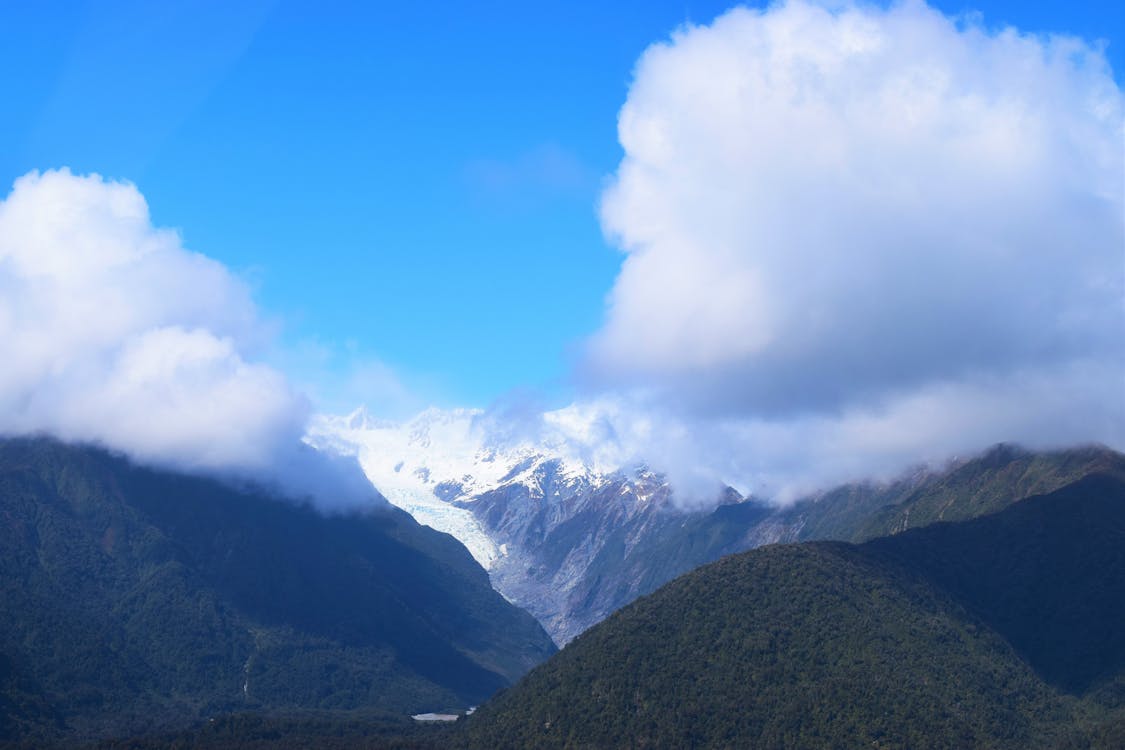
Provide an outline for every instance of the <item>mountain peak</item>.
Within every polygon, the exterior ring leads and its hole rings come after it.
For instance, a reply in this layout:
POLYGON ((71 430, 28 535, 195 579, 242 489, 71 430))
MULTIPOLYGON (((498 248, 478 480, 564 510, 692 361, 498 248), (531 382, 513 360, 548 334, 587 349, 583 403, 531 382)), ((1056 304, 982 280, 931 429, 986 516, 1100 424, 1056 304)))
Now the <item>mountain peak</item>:
POLYGON ((345 417, 344 422, 348 429, 366 429, 369 425, 369 415, 366 405, 361 405, 345 417))
POLYGON ((306 439, 317 447, 355 455, 370 480, 390 502, 412 514, 420 522, 457 537, 487 570, 505 551, 489 538, 472 512, 462 506, 482 494, 516 482, 541 493, 545 473, 567 482, 597 483, 599 477, 577 458, 563 437, 556 435, 540 440, 497 433, 479 410, 429 408, 406 422, 397 423, 374 420, 360 409, 344 418, 329 416, 317 417, 306 439))
POLYGON ((983 466, 998 467, 1032 455, 1030 451, 1017 444, 1001 442, 994 445, 984 452, 976 461, 983 466))

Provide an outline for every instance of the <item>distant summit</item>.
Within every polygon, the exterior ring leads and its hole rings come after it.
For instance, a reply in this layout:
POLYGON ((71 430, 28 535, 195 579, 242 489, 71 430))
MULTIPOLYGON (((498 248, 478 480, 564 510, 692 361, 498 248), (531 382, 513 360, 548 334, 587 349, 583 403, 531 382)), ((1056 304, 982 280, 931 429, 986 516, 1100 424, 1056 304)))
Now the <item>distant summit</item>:
POLYGON ((307 440, 318 448, 356 456, 370 480, 391 503, 412 514, 419 522, 455 536, 466 546, 481 565, 490 570, 508 551, 471 508, 480 496, 515 484, 526 488, 532 494, 543 494, 537 477, 546 471, 562 481, 587 488, 601 486, 616 476, 616 471, 593 468, 579 458, 580 447, 571 443, 560 430, 532 437, 497 431, 480 410, 460 409, 450 410, 428 409, 407 422, 397 423, 372 419, 364 406, 343 417, 321 416, 310 427, 307 440))
POLYGON ((587 438, 573 425, 545 423, 527 434, 492 422, 481 410, 429 410, 402 424, 373 421, 361 409, 345 417, 321 417, 311 426, 307 440, 317 448, 355 456, 374 485, 388 500, 424 524, 457 537, 489 572, 493 584, 505 597, 534 614, 560 645, 623 604, 612 565, 626 537, 642 538, 649 523, 673 522, 672 491, 663 478, 640 465, 626 472, 583 456, 587 438), (603 574, 613 593, 597 588, 603 574))

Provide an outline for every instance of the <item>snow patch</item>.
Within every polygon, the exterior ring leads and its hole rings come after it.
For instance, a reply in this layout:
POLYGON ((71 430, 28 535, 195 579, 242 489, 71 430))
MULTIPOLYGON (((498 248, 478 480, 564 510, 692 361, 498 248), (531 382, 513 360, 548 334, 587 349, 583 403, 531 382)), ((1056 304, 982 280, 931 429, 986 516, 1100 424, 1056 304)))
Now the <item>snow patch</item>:
POLYGON ((554 412, 545 415, 543 432, 534 439, 511 440, 493 433, 481 410, 465 409, 442 410, 430 408, 407 422, 397 423, 372 419, 363 406, 347 416, 319 415, 313 420, 305 439, 316 448, 356 457, 372 484, 394 505, 408 512, 420 523, 456 537, 486 570, 500 557, 507 555, 506 545, 496 546, 467 507, 480 494, 506 485, 523 484, 536 496, 542 496, 541 480, 545 463, 554 462, 555 475, 568 482, 585 482, 592 486, 602 484, 617 467, 605 465, 592 470, 580 455, 588 427, 578 415, 554 412))

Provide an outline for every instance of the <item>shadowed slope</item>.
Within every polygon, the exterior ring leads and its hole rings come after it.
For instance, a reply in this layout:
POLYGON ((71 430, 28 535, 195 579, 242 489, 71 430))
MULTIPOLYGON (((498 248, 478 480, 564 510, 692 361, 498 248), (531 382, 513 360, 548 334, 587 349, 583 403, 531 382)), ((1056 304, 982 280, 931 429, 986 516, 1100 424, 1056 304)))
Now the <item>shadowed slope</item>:
POLYGON ((98 450, 65 446, 49 440, 11 440, 0 443, 0 598, 5 616, 0 623, 0 681, 6 737, 89 737, 140 732, 230 710, 293 708, 419 710, 472 705, 523 673, 554 650, 547 636, 530 616, 508 604, 490 588, 487 576, 460 544, 392 509, 328 518, 308 508, 204 479, 141 468, 98 450))

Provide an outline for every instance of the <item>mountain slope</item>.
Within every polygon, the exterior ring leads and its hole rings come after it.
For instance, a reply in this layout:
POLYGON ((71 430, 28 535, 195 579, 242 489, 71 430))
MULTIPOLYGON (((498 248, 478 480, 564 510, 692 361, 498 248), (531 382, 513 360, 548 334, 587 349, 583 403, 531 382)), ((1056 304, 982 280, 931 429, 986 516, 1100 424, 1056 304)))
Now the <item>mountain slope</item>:
POLYGON ((1036 493, 1048 492, 1095 472, 1125 477, 1125 456, 1105 448, 1088 447, 1039 454, 1002 446, 943 471, 917 472, 886 484, 865 483, 846 485, 781 509, 728 490, 725 502, 704 511, 679 509, 669 487, 655 474, 609 476, 591 493, 572 487, 552 503, 516 484, 481 495, 473 506, 476 511, 491 509, 499 497, 508 515, 478 512, 483 524, 508 542, 509 558, 498 561, 491 572, 495 585, 519 603, 534 602, 529 608, 561 644, 628 603, 680 575, 726 555, 777 542, 823 540, 859 541, 942 520, 968 519, 1006 507, 1036 493), (520 538, 517 529, 543 530, 520 538), (510 519, 508 527, 495 525, 495 518, 510 519))
POLYGON ((46 439, 0 441, 0 653, 0 729, 7 738, 93 737, 147 731, 230 710, 303 708, 417 711, 475 704, 554 651, 547 636, 528 614, 509 605, 490 588, 487 575, 456 540, 418 525, 407 514, 388 508, 359 515, 326 517, 308 508, 204 479, 141 468, 99 450, 67 446, 46 439))
POLYGON ((858 546, 832 542, 769 546, 726 558, 688 574, 631 604, 574 640, 566 649, 477 711, 468 727, 472 747, 729 747, 1047 747, 1117 735, 1115 720, 1091 727, 1122 708, 1121 692, 1101 688, 1121 685, 1125 641, 1119 633, 1125 592, 1125 481, 1102 474, 1012 506, 995 515, 958 523, 946 523, 858 546))
MULTIPOLYGON (((599 516, 590 508, 582 520, 587 529, 608 539, 625 537, 627 544, 605 544, 571 580, 551 581, 556 591, 566 591, 564 620, 575 634, 577 624, 591 625, 641 595, 650 593, 668 580, 721 557, 777 542, 824 540, 860 541, 943 520, 965 520, 1003 508, 1037 493, 1048 492, 1097 472, 1125 478, 1125 456, 1102 447, 1087 447, 1035 454, 1005 445, 943 471, 916 472, 888 484, 862 483, 843 486, 779 509, 752 498, 743 500, 731 490, 725 503, 704 511, 678 510, 666 485, 653 491, 656 501, 599 516)), ((541 546, 566 544, 566 539, 548 535, 541 546)), ((610 482, 607 491, 620 486, 610 482)))
POLYGON ((905 494, 898 502, 892 503, 867 517, 854 518, 851 529, 845 527, 836 535, 821 534, 819 538, 844 538, 849 541, 862 541, 892 534, 938 522, 965 520, 992 513, 1030 496, 1049 493, 1089 475, 1103 474, 1125 479, 1125 456, 1101 446, 1086 446, 1047 452, 1032 452, 1012 445, 1000 444, 980 456, 933 475, 909 490, 900 483, 889 488, 894 495, 905 494))
POLYGON ((1092 474, 1050 494, 1029 498, 1000 512, 965 523, 940 523, 894 536, 870 541, 865 547, 919 573, 952 596, 1010 643, 1043 679, 1066 693, 1082 694, 1125 671, 1125 519, 1125 481, 1112 475, 1092 474))

